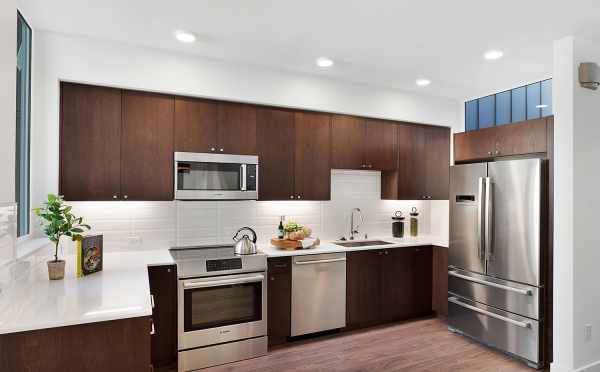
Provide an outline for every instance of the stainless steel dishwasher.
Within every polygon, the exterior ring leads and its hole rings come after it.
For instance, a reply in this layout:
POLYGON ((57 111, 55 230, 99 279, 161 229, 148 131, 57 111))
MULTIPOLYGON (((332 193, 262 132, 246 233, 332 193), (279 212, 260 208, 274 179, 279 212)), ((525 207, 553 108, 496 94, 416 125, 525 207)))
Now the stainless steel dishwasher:
POLYGON ((292 261, 292 298, 291 321, 291 336, 296 336, 345 327, 346 323, 346 253, 341 253, 295 256, 292 261))

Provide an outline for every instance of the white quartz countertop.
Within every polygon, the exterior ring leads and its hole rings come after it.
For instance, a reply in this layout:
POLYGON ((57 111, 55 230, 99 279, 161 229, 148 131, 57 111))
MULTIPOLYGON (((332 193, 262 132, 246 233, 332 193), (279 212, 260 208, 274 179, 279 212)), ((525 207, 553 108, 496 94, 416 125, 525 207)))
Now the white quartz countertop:
POLYGON ((115 253, 104 253, 103 271, 81 278, 75 277, 75 256, 66 256, 66 271, 64 280, 48 281, 47 267, 45 263, 39 264, 24 278, 16 282, 0 295, 0 334, 120 319, 152 315, 152 310, 147 267, 152 265, 173 264, 173 260, 167 249, 161 250, 115 253))
MULTIPOLYGON (((263 244, 259 244, 258 249, 269 257, 277 257, 316 254, 331 253, 360 251, 365 250, 408 247, 433 245, 447 248, 448 244, 444 239, 433 236, 420 236, 418 237, 392 238, 390 237, 373 237, 368 239, 354 240, 355 241, 368 240, 366 241, 380 240, 392 243, 391 244, 356 247, 344 247, 333 243, 340 241, 321 241, 320 245, 314 248, 290 251, 276 248, 269 243, 263 244)), ((349 240, 348 242, 353 242, 349 240)))

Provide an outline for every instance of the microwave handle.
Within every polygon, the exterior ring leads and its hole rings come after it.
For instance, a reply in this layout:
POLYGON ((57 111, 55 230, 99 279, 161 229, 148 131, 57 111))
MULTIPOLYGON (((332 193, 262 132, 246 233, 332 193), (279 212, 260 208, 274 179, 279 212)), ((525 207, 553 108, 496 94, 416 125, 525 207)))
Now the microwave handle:
POLYGON ((242 191, 246 191, 247 189, 247 165, 245 164, 241 164, 240 181, 240 190, 242 191))

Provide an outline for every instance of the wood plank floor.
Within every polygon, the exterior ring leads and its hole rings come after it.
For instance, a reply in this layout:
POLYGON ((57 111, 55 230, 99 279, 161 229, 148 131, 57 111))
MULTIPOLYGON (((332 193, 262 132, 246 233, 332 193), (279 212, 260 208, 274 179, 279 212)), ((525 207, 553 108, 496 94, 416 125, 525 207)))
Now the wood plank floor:
POLYGON ((495 372, 531 372, 536 371, 519 362, 513 360, 502 354, 488 349, 466 338, 452 334, 448 331, 445 323, 438 319, 425 319, 334 335, 292 343, 270 351, 266 356, 207 369, 202 371, 211 372, 225 372, 229 371, 244 372, 320 372, 391 372, 395 371, 428 372, 460 371, 495 372))

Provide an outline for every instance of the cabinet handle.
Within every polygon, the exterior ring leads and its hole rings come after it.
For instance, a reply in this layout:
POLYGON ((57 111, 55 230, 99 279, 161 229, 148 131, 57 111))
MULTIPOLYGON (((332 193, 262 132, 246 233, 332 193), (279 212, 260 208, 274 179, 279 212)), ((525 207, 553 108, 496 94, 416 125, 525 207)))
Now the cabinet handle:
POLYGON ((150 335, 154 335, 156 334, 155 329, 155 328, 152 318, 151 320, 151 330, 150 335))
POLYGON ((490 151, 488 151, 488 155, 492 155, 493 153, 490 151))
POLYGON ((119 197, 117 195, 113 195, 113 199, 117 199, 119 197))
POLYGON ((220 148, 219 151, 222 152, 225 150, 222 148, 220 148))
POLYGON ((385 255, 388 255, 389 253, 386 249, 384 252, 385 255))
POLYGON ((368 164, 368 168, 372 168, 372 164, 368 164))
POLYGON ((124 195, 124 199, 128 199, 128 195, 124 195))
POLYGON ((299 195, 297 195, 297 199, 301 199, 301 196, 299 195))
POLYGON ((155 307, 155 302, 153 294, 150 294, 151 306, 152 309, 156 308, 155 307))
POLYGON ((291 194, 290 199, 294 199, 294 196, 292 195, 291 194))
POLYGON ((366 166, 367 165, 363 164, 362 163, 361 168, 365 168, 366 166))
POLYGON ((274 264, 273 267, 278 268, 286 268, 289 266, 286 264, 274 264))
POLYGON ((499 149, 498 151, 497 149, 495 152, 496 155, 499 155, 500 153, 499 149))
POLYGON ((210 151, 214 151, 213 152, 216 150, 213 146, 212 148, 211 146, 210 151))
POLYGON ((273 277, 272 275, 270 278, 271 281, 274 281, 275 279, 274 275, 273 277))

